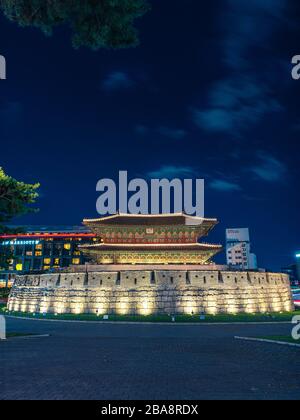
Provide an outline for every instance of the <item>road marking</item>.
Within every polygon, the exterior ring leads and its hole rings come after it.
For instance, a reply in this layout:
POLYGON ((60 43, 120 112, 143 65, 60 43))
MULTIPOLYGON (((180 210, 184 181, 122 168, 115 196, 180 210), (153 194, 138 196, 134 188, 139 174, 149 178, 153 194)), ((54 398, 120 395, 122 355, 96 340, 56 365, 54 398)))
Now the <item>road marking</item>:
POLYGON ((7 337, 6 342, 13 340, 20 340, 40 338, 46 338, 50 337, 50 334, 43 334, 39 335, 25 335, 9 337, 9 336, 7 337))
POLYGON ((244 337, 235 336, 234 338, 238 340, 249 341, 258 342, 262 342, 274 344, 289 346, 294 347, 300 347, 300 344, 286 342, 273 340, 263 339, 256 338, 244 337))

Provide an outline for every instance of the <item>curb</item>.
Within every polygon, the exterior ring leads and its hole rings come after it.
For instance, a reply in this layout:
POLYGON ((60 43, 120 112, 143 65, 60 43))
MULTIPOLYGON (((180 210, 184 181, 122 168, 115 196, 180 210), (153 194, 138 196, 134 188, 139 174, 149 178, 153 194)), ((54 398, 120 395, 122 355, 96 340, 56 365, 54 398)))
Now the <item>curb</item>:
POLYGON ((292 347, 296 347, 300 348, 300 344, 286 342, 273 340, 263 339, 256 338, 244 337, 235 336, 234 338, 237 340, 248 341, 257 342, 270 343, 272 344, 283 345, 292 347))
POLYGON ((31 318, 25 317, 17 317, 9 315, 3 315, 7 318, 34 321, 49 322, 66 323, 70 323, 98 325, 106 324, 113 325, 156 325, 189 326, 215 326, 238 325, 290 325, 292 321, 280 321, 260 322, 256 321, 252 322, 195 322, 191 323, 187 322, 155 322, 117 321, 96 321, 74 320, 46 319, 31 318))

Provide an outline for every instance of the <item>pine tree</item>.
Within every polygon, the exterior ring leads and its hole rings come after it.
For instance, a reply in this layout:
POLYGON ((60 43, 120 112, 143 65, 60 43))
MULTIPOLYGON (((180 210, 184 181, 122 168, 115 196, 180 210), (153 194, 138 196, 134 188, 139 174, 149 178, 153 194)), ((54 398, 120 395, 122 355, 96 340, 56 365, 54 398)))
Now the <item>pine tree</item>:
MULTIPOLYGON (((11 233, 16 233, 16 231, 8 228, 6 225, 8 223, 14 218, 18 216, 37 211, 38 210, 30 206, 35 203, 39 195, 37 191, 40 185, 38 184, 28 184, 19 181, 7 175, 1 167, 0 169, 0 233, 4 234, 11 233)), ((0 268, 7 269, 9 261, 11 257, 9 251, 0 250, 0 268)))
POLYGON ((134 21, 149 11, 150 6, 147 0, 0 0, 0 8, 10 20, 16 22, 23 27, 28 26, 39 28, 47 35, 51 35, 54 28, 60 25, 69 25, 73 31, 73 35, 72 39, 74 47, 86 46, 96 50, 100 48, 126 48, 138 45, 138 36, 136 28, 134 26, 134 21))

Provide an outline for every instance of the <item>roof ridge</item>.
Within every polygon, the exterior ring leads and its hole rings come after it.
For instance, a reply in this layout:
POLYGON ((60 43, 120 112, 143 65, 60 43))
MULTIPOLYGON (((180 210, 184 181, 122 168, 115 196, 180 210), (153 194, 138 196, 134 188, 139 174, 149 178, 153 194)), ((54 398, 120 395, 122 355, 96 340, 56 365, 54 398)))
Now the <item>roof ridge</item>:
POLYGON ((98 218, 90 219, 85 218, 82 223, 89 222, 104 221, 120 217, 137 218, 156 218, 177 217, 182 217, 189 218, 194 220, 213 221, 218 221, 217 218, 209 218, 197 216, 188 215, 188 214, 184 212, 178 213, 153 214, 139 214, 123 213, 119 212, 115 214, 98 218))
POLYGON ((141 247, 184 247, 193 247, 197 246, 201 247, 211 247, 215 248, 224 247, 220 244, 216 244, 202 243, 197 242, 189 243, 125 243, 127 244, 121 243, 107 243, 103 242, 103 243, 88 244, 84 245, 79 245, 79 248, 89 248, 112 247, 121 247, 126 248, 126 247, 130 248, 130 247, 134 248, 141 247))

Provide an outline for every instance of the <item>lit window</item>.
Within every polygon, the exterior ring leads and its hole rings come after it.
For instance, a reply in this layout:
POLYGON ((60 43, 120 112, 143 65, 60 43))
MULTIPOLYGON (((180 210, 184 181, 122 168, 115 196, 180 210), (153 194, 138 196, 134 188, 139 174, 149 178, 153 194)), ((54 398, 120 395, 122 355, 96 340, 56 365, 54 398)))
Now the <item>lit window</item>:
POLYGON ((55 266, 56 265, 59 265, 59 258, 56 258, 54 261, 55 266))
POLYGON ((50 265, 51 263, 51 259, 49 258, 45 258, 44 261, 45 266, 46 265, 50 265))
POLYGON ((72 259, 72 264, 77 265, 81 264, 80 263, 80 259, 79 258, 76 258, 72 259))
POLYGON ((42 256, 42 252, 40 251, 36 251, 35 254, 35 256, 42 256))
POLYGON ((35 248, 37 249, 35 250, 42 250, 43 246, 42 244, 37 244, 35 248))
POLYGON ((16 267, 17 272, 18 271, 22 271, 23 269, 23 264, 17 264, 16 267))
POLYGON ((70 243, 66 243, 65 245, 64 243, 64 249, 69 250, 71 249, 71 244, 70 243))

